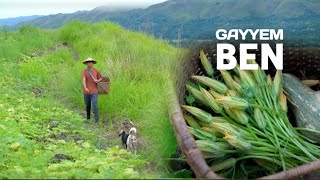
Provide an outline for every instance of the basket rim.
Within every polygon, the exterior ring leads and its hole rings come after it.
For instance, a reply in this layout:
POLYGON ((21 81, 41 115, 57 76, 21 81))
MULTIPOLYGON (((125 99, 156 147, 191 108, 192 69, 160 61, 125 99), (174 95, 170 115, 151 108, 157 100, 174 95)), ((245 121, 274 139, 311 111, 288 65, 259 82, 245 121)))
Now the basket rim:
POLYGON ((100 83, 111 83, 111 78, 107 76, 103 76, 102 78, 102 81, 100 81, 100 83), (106 80, 108 81, 103 81, 104 80, 106 80))

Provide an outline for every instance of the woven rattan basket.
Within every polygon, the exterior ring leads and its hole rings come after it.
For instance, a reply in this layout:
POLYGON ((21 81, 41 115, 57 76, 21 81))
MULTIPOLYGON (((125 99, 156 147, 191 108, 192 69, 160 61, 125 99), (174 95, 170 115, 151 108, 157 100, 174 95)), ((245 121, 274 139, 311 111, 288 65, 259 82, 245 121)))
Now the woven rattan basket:
POLYGON ((111 79, 108 77, 103 77, 101 83, 100 81, 100 85, 98 87, 98 91, 99 95, 104 95, 109 93, 110 89, 111 79))
MULTIPOLYGON (((186 60, 182 61, 181 65, 178 69, 179 78, 177 84, 177 90, 171 93, 171 121, 181 150, 185 156, 188 163, 194 172, 197 178, 222 179, 218 175, 213 172, 206 163, 200 151, 196 145, 195 140, 189 131, 186 123, 183 117, 183 113, 180 107, 181 104, 185 104, 184 100, 185 92, 186 94, 185 84, 191 75, 200 75, 205 74, 198 58, 200 48, 204 49, 206 53, 208 53, 210 58, 215 62, 215 54, 216 50, 211 48, 214 47, 206 45, 203 47, 199 47, 191 51, 192 54, 185 58, 186 60)), ((283 72, 290 73, 295 75, 302 79, 305 78, 320 79, 320 47, 308 47, 304 48, 292 47, 284 48, 284 68, 283 72)), ((312 172, 320 169, 320 160, 318 160, 313 162, 271 175, 262 177, 264 179, 287 179, 294 178, 311 173, 312 172)), ((261 58, 258 49, 255 53, 257 54, 257 59, 261 58)), ((276 70, 272 69, 267 73, 274 74, 276 70)), ((319 90, 319 85, 313 89, 319 90)), ((214 67, 216 67, 214 63, 214 67)))

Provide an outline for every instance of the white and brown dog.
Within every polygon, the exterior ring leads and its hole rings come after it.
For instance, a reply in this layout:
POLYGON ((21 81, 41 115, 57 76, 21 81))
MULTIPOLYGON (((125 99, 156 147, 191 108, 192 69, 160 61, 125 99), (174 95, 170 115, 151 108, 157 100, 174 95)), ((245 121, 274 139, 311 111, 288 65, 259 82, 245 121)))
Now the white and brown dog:
POLYGON ((119 134, 120 137, 121 135, 122 144, 125 148, 127 150, 130 152, 134 153, 135 155, 137 152, 137 140, 136 135, 137 131, 135 127, 132 127, 129 131, 129 133, 126 133, 125 130, 121 130, 119 134))

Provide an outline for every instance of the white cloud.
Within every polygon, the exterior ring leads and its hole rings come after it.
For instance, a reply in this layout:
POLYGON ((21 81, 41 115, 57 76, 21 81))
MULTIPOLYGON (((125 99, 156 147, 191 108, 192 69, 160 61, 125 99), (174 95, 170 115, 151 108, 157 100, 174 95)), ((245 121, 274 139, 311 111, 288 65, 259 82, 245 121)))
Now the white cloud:
POLYGON ((104 5, 115 6, 123 6, 128 5, 136 7, 146 7, 158 3, 166 1, 164 0, 66 0, 9 0, 0 0, 0 18, 16 17, 20 16, 39 15, 44 15, 60 13, 71 13, 80 10, 90 10, 98 6, 104 5))

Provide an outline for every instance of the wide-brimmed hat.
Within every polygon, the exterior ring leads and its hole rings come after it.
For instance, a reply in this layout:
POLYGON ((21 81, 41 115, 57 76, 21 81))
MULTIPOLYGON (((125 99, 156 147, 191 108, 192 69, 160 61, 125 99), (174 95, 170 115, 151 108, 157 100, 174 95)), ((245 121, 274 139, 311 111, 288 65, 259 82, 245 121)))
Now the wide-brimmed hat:
POLYGON ((83 61, 83 64, 86 64, 88 62, 93 62, 95 64, 98 62, 94 59, 90 57, 83 61))

